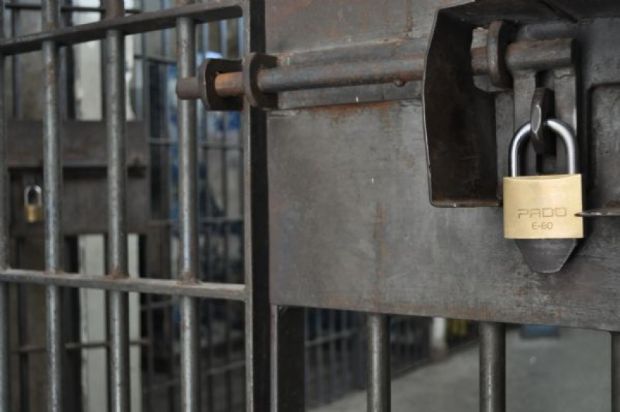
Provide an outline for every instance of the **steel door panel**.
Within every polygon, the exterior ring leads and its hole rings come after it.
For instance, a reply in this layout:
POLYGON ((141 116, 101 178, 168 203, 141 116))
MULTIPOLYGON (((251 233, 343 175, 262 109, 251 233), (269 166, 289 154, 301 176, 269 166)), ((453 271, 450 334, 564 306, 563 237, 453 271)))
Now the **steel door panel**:
MULTIPOLYGON (((502 216, 500 208, 450 209, 433 208, 429 203, 420 102, 410 101, 300 111, 291 116, 272 116, 269 123, 270 235, 271 282, 279 287, 270 289, 273 301, 278 304, 326 307, 420 315, 514 322, 546 323, 614 330, 620 330, 618 297, 620 261, 615 252, 620 220, 592 220, 590 233, 577 254, 559 274, 550 275, 529 273, 514 242, 502 238, 502 216)), ((616 170, 615 163, 620 147, 595 147, 599 173, 616 170)), ((619 189, 617 180, 603 179, 605 192, 610 196, 619 189)), ((609 140, 612 128, 593 130, 595 140, 609 140)))

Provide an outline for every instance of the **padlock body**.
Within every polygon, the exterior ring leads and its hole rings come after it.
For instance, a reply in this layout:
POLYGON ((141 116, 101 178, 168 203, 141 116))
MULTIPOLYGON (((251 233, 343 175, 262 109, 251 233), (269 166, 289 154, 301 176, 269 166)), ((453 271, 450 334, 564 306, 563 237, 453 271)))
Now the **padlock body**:
POLYGON ((574 215, 582 211, 582 178, 580 174, 564 174, 562 175, 548 175, 505 177, 503 181, 504 235, 506 239, 550 239, 583 238, 583 218, 574 215))
POLYGON ((39 222, 43 220, 43 210, 41 205, 26 204, 24 211, 24 216, 27 223, 35 223, 39 222))

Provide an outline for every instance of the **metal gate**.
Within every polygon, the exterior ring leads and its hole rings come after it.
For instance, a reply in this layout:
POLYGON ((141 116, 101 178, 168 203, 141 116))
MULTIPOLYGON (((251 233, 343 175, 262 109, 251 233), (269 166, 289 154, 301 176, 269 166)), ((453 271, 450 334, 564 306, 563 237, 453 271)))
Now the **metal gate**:
MULTIPOLYGON (((88 288, 108 291, 110 409, 117 411, 130 410, 128 293, 144 294, 147 310, 171 304, 164 296, 179 298, 180 345, 179 360, 180 395, 175 407, 186 412, 201 410, 201 361, 214 358, 201 352, 201 316, 215 317, 213 306, 200 310, 203 301, 225 301, 227 317, 233 304, 243 305, 244 348, 226 347, 228 360, 243 352, 236 365, 245 366, 245 409, 251 411, 305 409, 305 307, 367 312, 368 411, 390 410, 390 314, 448 317, 480 321, 480 409, 488 412, 505 410, 505 323, 543 323, 613 331, 612 407, 618 411, 619 353, 616 274, 620 265, 614 253, 617 209, 615 122, 620 80, 620 54, 616 50, 620 9, 614 1, 548 0, 494 0, 437 2, 421 0, 298 1, 282 0, 212 0, 139 13, 126 10, 122 1, 112 0, 94 11, 105 13, 101 21, 77 25, 61 24, 61 10, 73 7, 49 0, 41 4, 43 31, 1 39, 0 83, 4 98, 0 103, 0 194, 0 410, 11 411, 9 349, 9 283, 45 285, 47 403, 49 411, 63 411, 71 394, 64 386, 63 302, 72 297, 63 291, 88 288), (150 149, 131 142, 126 110, 125 36, 175 28, 177 61, 178 207, 179 269, 176 279, 154 263, 156 277, 129 277, 127 233, 143 219, 144 152, 150 149), (558 118, 577 131, 588 221, 586 239, 513 243, 500 237, 501 176, 505 175, 508 143, 517 125, 538 119, 558 118), (43 124, 21 134, 41 133, 40 154, 24 153, 26 168, 42 167, 41 200, 45 238, 45 269, 11 268, 11 231, 25 230, 10 221, 15 215, 9 167, 22 142, 9 139, 5 66, 10 57, 36 51, 43 55, 43 124), (68 45, 103 40, 105 137, 85 131, 83 145, 91 150, 94 167, 105 169, 105 184, 91 196, 103 196, 105 223, 79 220, 80 206, 63 200, 68 190, 84 190, 85 186, 63 186, 69 169, 82 167, 62 141, 67 129, 84 130, 85 124, 67 124, 61 120, 60 54, 68 45), (200 193, 198 183, 208 171, 198 167, 201 150, 238 150, 243 164, 243 216, 207 214, 202 222, 200 210, 209 208, 209 194, 200 193), (101 225, 107 237, 107 276, 72 272, 62 233, 101 225), (204 56, 204 63, 196 68, 196 25, 239 18, 242 58, 204 56), (199 98, 207 111, 240 112, 241 134, 233 148, 198 138, 196 102, 199 98), (222 233, 224 256, 230 257, 230 231, 242 235, 243 279, 235 279, 225 260, 220 278, 199 278, 215 232, 222 233)), ((537 129, 535 146, 526 157, 528 171, 557 169, 566 162, 552 139, 537 129)), ((175 146, 165 134, 147 134, 153 145, 175 146)), ((230 369, 209 365, 211 376, 231 378, 230 369)), ((25 192, 25 202, 37 202, 37 192, 25 192)))

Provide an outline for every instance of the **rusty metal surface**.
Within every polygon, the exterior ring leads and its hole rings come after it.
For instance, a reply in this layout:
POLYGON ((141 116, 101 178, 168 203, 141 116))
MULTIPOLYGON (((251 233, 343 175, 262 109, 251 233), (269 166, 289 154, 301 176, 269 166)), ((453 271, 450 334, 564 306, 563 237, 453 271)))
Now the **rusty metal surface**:
MULTIPOLYGON (((63 234, 71 235, 100 232, 104 234, 107 230, 107 203, 106 180, 107 154, 104 123, 95 121, 64 121, 61 127, 64 133, 62 152, 64 171, 62 205, 63 210, 62 221, 63 234)), ((11 235, 17 237, 43 235, 43 224, 30 224, 25 221, 23 210, 23 191, 26 184, 36 183, 42 186, 42 177, 41 173, 42 159, 41 123, 34 121, 8 121, 8 139, 9 167, 11 178, 11 235)), ((141 122, 127 122, 127 150, 126 154, 128 175, 127 189, 131 199, 127 206, 128 229, 135 233, 145 233, 150 217, 149 179, 148 175, 149 155, 145 131, 145 125, 141 122)))
POLYGON ((241 2, 237 0, 211 0, 205 3, 193 4, 131 15, 127 17, 117 17, 80 25, 55 28, 51 30, 6 39, 0 42, 0 50, 3 54, 8 55, 23 53, 40 49, 45 41, 53 41, 66 46, 104 38, 108 30, 118 30, 126 34, 134 34, 165 29, 174 27, 177 18, 187 17, 199 22, 206 22, 232 18, 241 17, 241 2))
MULTIPOLYGON (((416 55, 424 55, 427 43, 427 29, 432 23, 432 14, 437 3, 432 0, 389 0, 381 7, 371 0, 345 1, 341 0, 309 1, 268 0, 266 9, 267 49, 268 54, 281 55, 281 66, 330 64, 346 62, 407 58, 416 55)), ((420 89, 419 82, 409 82, 402 86, 393 83, 284 92, 279 94, 279 109, 290 109, 329 104, 346 104, 419 97, 420 89)), ((457 4, 458 0, 446 3, 457 4)))
MULTIPOLYGON (((63 164, 65 168, 105 168, 107 165, 105 131, 104 123, 95 121, 65 121, 62 125, 62 130, 67 137, 63 140, 63 164)), ((10 120, 8 124, 8 165, 10 170, 19 169, 40 168, 42 164, 41 122, 10 120)), ((127 158, 128 168, 143 169, 148 166, 148 146, 145 136, 145 125, 141 122, 127 122, 128 139, 127 144, 127 158)))
MULTIPOLYGON (((589 234, 564 269, 555 275, 532 274, 514 242, 503 239, 500 208, 438 209, 429 204, 421 102, 413 90, 405 100, 391 101, 387 86, 346 89, 340 101, 331 90, 288 92, 279 96, 293 107, 302 106, 312 99, 349 104, 269 113, 270 274, 272 283, 271 298, 274 304, 312 306, 415 315, 452 317, 492 321, 542 323, 613 330, 620 330, 618 298, 620 259, 615 252, 614 241, 620 227, 617 219, 590 219, 589 234), (384 102, 370 103, 383 93, 384 102), (356 95, 364 98, 353 104, 356 95)), ((611 45, 620 39, 618 20, 608 19, 575 23, 540 2, 511 2, 511 13, 491 9, 476 15, 475 24, 484 24, 509 14, 521 22, 538 22, 520 29, 518 41, 574 38, 583 55, 580 90, 575 90, 562 71, 550 70, 548 81, 556 83, 556 110, 565 118, 571 114, 569 103, 557 106, 560 98, 572 102, 570 92, 585 96, 587 102, 578 111, 580 116, 590 110, 591 116, 585 117, 580 136, 580 152, 589 158, 591 185, 585 201, 595 208, 620 199, 617 160, 620 150, 614 143, 618 116, 616 100, 620 98, 620 76, 615 68, 620 56, 611 45), (533 7, 538 17, 531 18, 517 6, 533 7)), ((342 19, 351 4, 345 1, 330 1, 330 16, 314 8, 317 2, 302 2, 286 5, 280 0, 272 0, 268 3, 268 53, 290 54, 289 64, 300 55, 308 62, 318 46, 328 61, 330 50, 343 48, 346 40, 359 37, 361 42, 428 34, 428 24, 414 28, 404 22, 428 19, 436 5, 418 1, 416 10, 406 9, 407 4, 388 1, 385 8, 401 8, 401 16, 380 14, 372 23, 364 21, 360 9, 373 10, 371 1, 358 1, 352 16, 342 19), (304 19, 314 24, 312 33, 291 30, 291 25, 304 25, 304 19)), ((515 128, 513 98, 507 93, 495 94, 498 177, 506 173, 504 149, 515 128)), ((566 55, 552 57, 563 61, 566 55)), ((345 47, 355 50, 355 43, 345 47)))
MULTIPOLYGON (((431 207, 425 195, 426 186, 424 150, 419 103, 408 104, 386 103, 355 108, 311 110, 291 116, 272 117, 270 123, 273 144, 270 149, 271 250, 270 254, 272 281, 280 287, 272 289, 272 300, 279 304, 314 306, 420 315, 517 322, 546 323, 619 330, 617 290, 620 286, 620 261, 611 240, 620 228, 620 221, 593 221, 589 237, 563 271, 555 275, 534 274, 529 271, 513 242, 502 238, 500 209, 439 209, 431 207)), ((608 161, 600 167, 616 167, 608 161)))

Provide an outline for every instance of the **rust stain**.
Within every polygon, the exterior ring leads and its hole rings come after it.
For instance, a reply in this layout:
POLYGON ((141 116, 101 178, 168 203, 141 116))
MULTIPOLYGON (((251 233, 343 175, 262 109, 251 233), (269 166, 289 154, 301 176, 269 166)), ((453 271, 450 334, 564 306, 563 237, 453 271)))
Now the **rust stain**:
POLYGON ((310 111, 318 116, 323 115, 327 116, 331 122, 342 122, 353 116, 366 111, 372 111, 378 113, 389 115, 389 111, 394 107, 394 102, 386 101, 382 101, 380 102, 376 102, 356 104, 349 104, 317 107, 309 110, 310 111))

